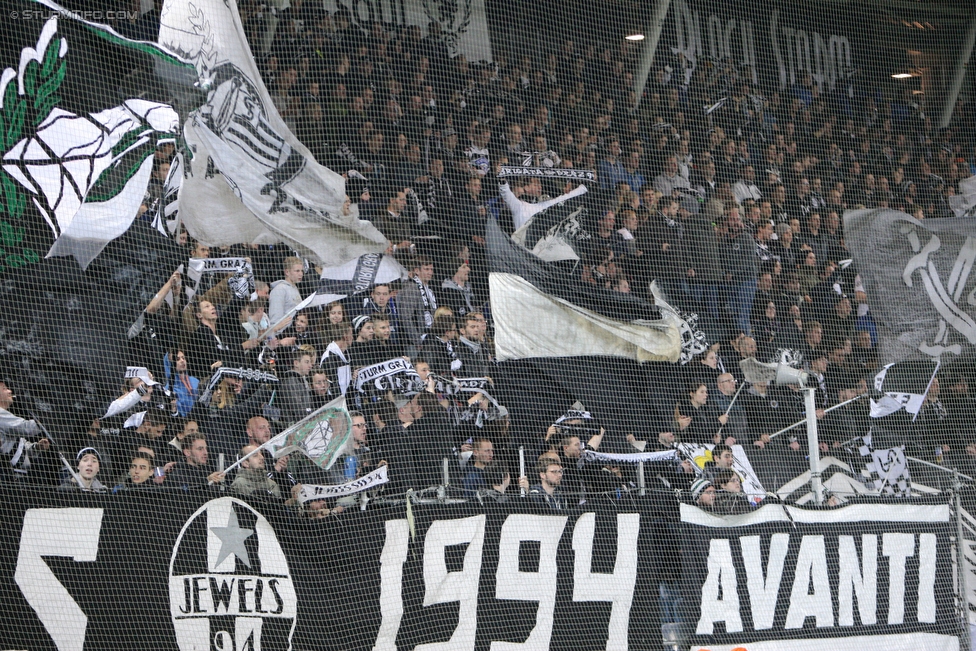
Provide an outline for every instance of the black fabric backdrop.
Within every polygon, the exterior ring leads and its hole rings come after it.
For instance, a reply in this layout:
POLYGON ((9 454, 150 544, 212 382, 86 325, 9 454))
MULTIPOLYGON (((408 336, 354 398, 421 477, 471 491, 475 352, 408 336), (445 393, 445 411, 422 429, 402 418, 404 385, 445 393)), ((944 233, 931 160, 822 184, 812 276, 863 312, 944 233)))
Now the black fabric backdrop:
MULTIPOLYGON (((257 512, 266 519, 287 560, 290 577, 277 576, 278 583, 292 581, 297 598, 297 622, 291 644, 293 649, 373 649, 381 623, 381 559, 392 521, 407 536, 405 507, 374 507, 321 521, 307 521, 275 504, 254 501, 227 506, 226 494, 213 491, 194 494, 132 491, 112 496, 27 491, 8 486, 0 488, 4 508, 0 516, 0 601, 4 606, 0 635, 4 648, 57 649, 14 577, 20 565, 22 584, 42 581, 42 571, 23 572, 39 553, 63 588, 46 586, 45 597, 60 606, 68 605, 64 590, 87 617, 84 650, 177 649, 177 634, 170 614, 185 606, 180 575, 206 574, 206 528, 224 525, 224 520, 199 520, 198 509, 232 508, 240 528, 258 531, 244 542, 251 565, 246 568, 239 557, 231 574, 209 574, 219 577, 267 576, 268 529, 261 526, 257 512), (95 561, 79 561, 60 556, 57 545, 43 549, 23 535, 25 513, 30 509, 67 509, 56 513, 51 537, 71 541, 85 536, 67 528, 78 508, 101 509, 101 526, 87 524, 98 518, 87 513, 80 529, 98 531, 95 561), (171 605, 169 587, 171 557, 177 588, 171 605)), ((460 622, 458 601, 423 607, 426 536, 433 522, 485 515, 482 559, 478 577, 475 649, 488 649, 492 640, 523 641, 536 624, 537 603, 532 585, 525 586, 526 601, 495 599, 500 537, 508 517, 531 514, 567 519, 556 549, 556 596, 550 649, 605 649, 611 603, 574 601, 574 530, 582 513, 578 511, 551 512, 517 499, 509 504, 483 508, 472 505, 414 505, 415 536, 406 552, 400 586, 403 612, 395 645, 399 649, 449 640, 460 622)), ((683 558, 688 602, 700 595, 709 537, 741 534, 722 529, 682 531, 683 555, 675 545, 676 502, 662 493, 639 499, 591 504, 595 519, 591 572, 612 573, 618 558, 617 514, 640 514, 636 578, 628 630, 630 648, 659 648, 661 638, 657 582, 675 576, 683 558)), ((952 630, 951 583, 946 526, 925 528, 939 534, 937 588, 939 622, 929 629, 952 630)), ((242 648, 242 640, 232 641, 235 616, 209 617, 210 649, 242 648)), ((262 649, 286 648, 290 621, 263 617, 262 649)), ((468 544, 444 546, 443 564, 448 572, 460 572, 470 561, 468 544)), ((517 557, 520 572, 537 572, 540 566, 540 544, 522 541, 517 557)), ((804 525, 797 531, 786 525, 777 530, 835 535, 847 525, 804 525)), ((919 531, 918 526, 876 526, 878 531, 919 531)), ((266 612, 277 603, 266 586, 263 601, 266 612)), ((396 605, 388 581, 386 605, 396 605)), ((788 596, 789 570, 780 589, 788 596)), ((758 532, 765 535, 778 525, 764 525, 758 532)), ((906 621, 914 611, 912 602, 906 602, 906 621)), ((879 581, 879 608, 886 590, 879 581)), ((209 601, 213 595, 203 592, 200 601, 209 601)), ((880 623, 871 633, 887 632, 880 623)))
MULTIPOLYGON (((90 563, 45 555, 45 562, 88 618, 85 650, 178 649, 171 617, 168 578, 171 557, 182 527, 207 500, 228 495, 216 492, 186 493, 129 491, 112 496, 27 491, 0 486, 0 500, 6 505, 0 514, 0 601, 5 606, 0 628, 2 647, 38 650, 57 648, 15 581, 25 510, 43 508, 103 508, 96 561, 90 563)), ((405 507, 372 507, 365 513, 355 511, 321 521, 304 520, 277 505, 252 500, 250 504, 267 518, 285 554, 297 595, 298 615, 292 649, 372 649, 380 626, 380 573, 386 520, 406 519, 405 507)), ((557 589, 551 649, 603 649, 606 642, 610 603, 573 602, 573 526, 580 512, 550 512, 524 502, 488 509, 472 506, 413 506, 417 533, 403 565, 402 595, 404 611, 397 640, 399 649, 412 649, 416 644, 448 641, 458 624, 458 602, 424 606, 424 539, 431 522, 486 514, 478 603, 476 649, 488 649, 492 640, 523 641, 535 624, 537 601, 495 600, 495 574, 501 525, 512 512, 569 516, 557 548, 557 589)), ((640 513, 639 563, 629 630, 631 648, 649 648, 660 642, 657 577, 660 554, 654 553, 664 530, 662 504, 650 497, 641 503, 594 505, 596 519, 592 572, 612 572, 616 556, 616 516, 618 512, 640 513)), ((521 543, 519 561, 521 571, 530 572, 539 566, 539 544, 521 543)), ((447 571, 459 571, 464 561, 465 545, 445 548, 447 571)), ((237 575, 257 575, 255 535, 246 542, 254 568, 247 568, 237 561, 237 575)), ((255 517, 246 506, 235 506, 240 528, 255 529, 255 517)), ((186 545, 203 546, 191 525, 180 543, 179 559, 184 559, 186 545)), ((219 624, 234 630, 233 617, 211 617, 211 632, 219 624)), ((271 629, 266 621, 262 649, 277 649, 268 633, 271 629)))

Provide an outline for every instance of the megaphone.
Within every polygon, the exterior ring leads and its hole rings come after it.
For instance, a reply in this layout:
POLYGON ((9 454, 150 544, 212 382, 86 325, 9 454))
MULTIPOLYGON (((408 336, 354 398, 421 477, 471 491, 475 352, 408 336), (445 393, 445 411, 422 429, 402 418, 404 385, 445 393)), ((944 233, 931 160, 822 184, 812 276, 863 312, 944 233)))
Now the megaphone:
POLYGON ((782 363, 761 363, 753 357, 740 360, 739 364, 747 382, 771 382, 775 385, 797 385, 804 388, 809 377, 807 372, 782 363))

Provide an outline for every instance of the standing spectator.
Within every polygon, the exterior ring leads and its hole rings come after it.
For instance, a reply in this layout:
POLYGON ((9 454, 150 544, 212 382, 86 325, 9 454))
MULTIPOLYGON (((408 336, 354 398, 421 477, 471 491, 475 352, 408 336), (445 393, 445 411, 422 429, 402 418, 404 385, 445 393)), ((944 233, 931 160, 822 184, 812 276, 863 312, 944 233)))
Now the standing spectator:
POLYGON ((485 471, 494 460, 494 446, 489 438, 479 437, 472 440, 472 461, 463 480, 463 487, 466 492, 474 493, 481 489, 490 488, 485 478, 485 471))
POLYGON ((456 271, 450 278, 446 278, 442 283, 438 304, 451 308, 455 315, 459 317, 475 310, 475 301, 472 288, 468 281, 471 270, 467 260, 459 261, 456 271))
MULTIPOLYGON (((566 497, 560 488, 564 469, 560 463, 550 458, 541 458, 536 468, 540 478, 540 483, 529 488, 529 497, 535 502, 544 504, 553 510, 564 510, 568 508, 566 497)), ((527 482, 524 478, 520 478, 520 485, 527 482)))
POLYGON ((640 153, 637 151, 632 151, 626 155, 623 161, 624 174, 619 180, 626 183, 630 188, 630 190, 636 193, 640 193, 645 183, 645 179, 640 170, 640 153))
POLYGON ((424 359, 428 361, 432 372, 447 378, 451 378, 455 371, 461 369, 461 363, 458 359, 455 351, 456 341, 458 335, 456 323, 453 316, 443 315, 435 318, 429 333, 424 336, 422 344, 422 352, 424 359))
POLYGON ((727 207, 727 215, 725 223, 726 239, 726 281, 729 285, 729 298, 730 308, 735 320, 736 328, 750 334, 751 328, 749 320, 756 291, 760 260, 756 254, 756 243, 752 236, 744 230, 738 207, 733 204, 727 207))
POLYGON ((352 379, 350 359, 347 351, 353 342, 353 333, 351 324, 344 322, 327 326, 325 335, 330 342, 318 364, 328 372, 330 381, 334 387, 338 387, 340 394, 345 395, 352 379))
POLYGON ((183 444, 184 460, 177 464, 173 472, 167 476, 165 486, 180 488, 185 490, 203 488, 212 483, 220 483, 224 481, 225 474, 214 469, 210 463, 206 435, 199 433, 185 438, 183 444))
POLYGON ((273 282, 269 298, 268 318, 271 324, 275 324, 280 320, 292 309, 303 300, 298 288, 304 277, 304 262, 298 257, 288 257, 283 262, 284 279, 273 282))
POLYGON ((699 444, 714 443, 719 430, 729 422, 729 416, 720 412, 714 402, 708 402, 708 389, 706 383, 695 381, 689 385, 687 395, 675 408, 675 425, 680 433, 683 440, 699 444))
POLYGON ((418 256, 414 261, 411 280, 405 282, 405 287, 400 290, 397 299, 400 313, 399 317, 403 338, 401 343, 405 346, 405 353, 412 358, 418 354, 422 336, 433 324, 433 315, 438 306, 436 295, 429 284, 434 274, 434 263, 426 256, 418 256))
POLYGON ((617 138, 613 137, 607 143, 606 155, 600 162, 597 169, 598 173, 597 175, 601 188, 607 189, 616 187, 619 182, 625 182, 628 174, 620 160, 621 148, 620 144, 617 138))
POLYGON ((176 350, 167 354, 165 361, 165 368, 167 380, 166 389, 173 392, 176 397, 177 411, 181 417, 187 417, 191 411, 198 397, 199 379, 188 374, 188 364, 185 351, 181 350, 176 350), (170 363, 175 358, 175 366, 174 373, 170 373, 171 368, 170 363))
POLYGON ((42 431, 39 425, 33 420, 26 420, 12 414, 9 410, 13 404, 15 396, 7 381, 0 381, 0 454, 11 459, 11 466, 24 468, 28 465, 13 456, 22 458, 30 455, 17 454, 22 444, 30 454, 38 451, 50 449, 50 441, 46 438, 39 438, 42 431))
POLYGON ((311 389, 309 385, 309 374, 315 362, 311 353, 300 350, 292 355, 292 368, 284 374, 279 391, 279 403, 285 425, 289 425, 304 419, 312 410, 311 389))
POLYGON ((479 312, 470 312, 463 316, 458 344, 454 347, 461 365, 457 372, 458 377, 485 377, 490 375, 488 368, 490 360, 485 342, 486 326, 486 321, 483 314, 479 312))
POLYGON ((382 314, 376 314, 371 319, 373 330, 372 340, 366 343, 362 348, 358 348, 356 354, 352 357, 351 362, 354 366, 359 367, 373 365, 398 356, 402 354, 398 346, 392 342, 390 318, 382 314))
POLYGON ((483 178, 490 172, 490 155, 488 147, 491 137, 491 129, 486 126, 476 126, 471 134, 469 146, 464 151, 467 163, 466 171, 468 175, 483 178))

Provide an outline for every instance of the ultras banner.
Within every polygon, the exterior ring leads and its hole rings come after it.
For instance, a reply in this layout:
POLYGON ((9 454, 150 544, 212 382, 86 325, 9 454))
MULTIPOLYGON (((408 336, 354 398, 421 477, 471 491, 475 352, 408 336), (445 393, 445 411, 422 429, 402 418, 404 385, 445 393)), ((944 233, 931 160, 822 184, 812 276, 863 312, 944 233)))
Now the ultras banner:
POLYGON ((48 492, 34 494, 0 487, 0 599, 5 611, 0 621, 0 645, 3 649, 128 651, 145 648, 161 650, 342 650, 451 649, 608 649, 651 648, 659 643, 657 544, 667 539, 660 515, 652 505, 609 505, 587 513, 543 511, 526 502, 492 507, 412 505, 412 520, 403 505, 348 511, 341 516, 312 521, 276 504, 256 500, 249 503, 217 491, 194 493, 128 490, 105 496, 48 492))
POLYGON ((872 648, 936 651, 959 649, 957 612, 953 596, 952 544, 948 506, 898 503, 858 504, 831 511, 812 511, 772 503, 744 516, 720 518, 688 505, 681 505, 683 587, 694 650, 727 651, 737 648, 760 651, 826 648, 851 651, 872 648))
POLYGON ((734 644, 761 650, 761 640, 832 637, 830 649, 857 635, 888 636, 884 649, 907 648, 894 642, 906 634, 922 649, 953 648, 952 584, 944 506, 855 506, 833 511, 790 511, 797 527, 765 515, 749 526, 717 527, 688 518, 683 526, 666 500, 591 501, 589 512, 541 510, 518 499, 503 505, 413 505, 410 518, 404 505, 348 511, 341 516, 311 521, 279 505, 260 501, 246 502, 217 491, 194 493, 131 490, 108 496, 22 491, 0 488, 0 595, 5 611, 0 621, 2 648, 78 650, 180 649, 251 650, 445 650, 533 649, 614 650, 660 648, 659 584, 684 573, 707 600, 707 625, 699 613, 688 621, 712 628, 695 639, 709 641, 712 651, 734 644), (893 519, 886 523, 860 518, 864 509, 893 519), (748 605, 762 596, 766 618, 748 605), (812 576, 813 594, 793 575, 812 576), (707 572, 713 565, 724 570, 713 578, 707 572), (802 629, 788 629, 799 616, 802 629), (915 519, 913 511, 934 513, 915 519))

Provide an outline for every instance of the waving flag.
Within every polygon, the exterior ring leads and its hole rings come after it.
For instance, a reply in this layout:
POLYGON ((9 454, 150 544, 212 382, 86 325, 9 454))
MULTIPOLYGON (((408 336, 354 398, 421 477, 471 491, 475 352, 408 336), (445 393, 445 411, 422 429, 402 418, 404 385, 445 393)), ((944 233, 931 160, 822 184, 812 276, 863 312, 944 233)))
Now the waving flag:
POLYGON ((235 3, 218 0, 166 0, 161 15, 159 41, 165 48, 181 53, 195 64, 202 88, 207 88, 207 101, 189 115, 183 134, 192 155, 179 195, 179 215, 191 235, 211 245, 228 245, 243 242, 266 243, 285 242, 304 257, 335 266, 369 253, 380 253, 388 247, 387 240, 370 222, 358 219, 358 207, 347 205, 343 177, 316 162, 309 151, 288 128, 274 106, 249 49, 235 3))
POLYGON ((909 361, 890 364, 881 369, 874 379, 875 389, 883 394, 881 398, 870 402, 870 414, 872 418, 880 418, 894 413, 902 409, 914 416, 918 414, 940 365, 938 361, 930 360, 926 361, 909 361))
MULTIPOLYGON (((0 177, 3 192, 0 209, 8 220, 26 220, 35 210, 56 241, 48 256, 74 255, 85 268, 109 241, 125 233, 135 217, 152 173, 153 153, 160 142, 174 139, 179 120, 172 106, 145 98, 145 91, 132 88, 130 98, 119 100, 120 70, 98 66, 106 56, 127 64, 126 75, 134 68, 152 69, 150 55, 183 66, 179 58, 155 46, 127 40, 106 27, 74 17, 70 21, 57 17, 58 5, 46 2, 15 2, 8 6, 27 12, 51 14, 45 21, 22 20, 5 33, 4 63, 10 64, 0 75, 0 177), (112 88, 111 93, 85 86, 112 88), (14 59, 12 47, 20 49, 14 59)), ((28 262, 37 256, 23 253, 28 262)), ((14 244, 8 236, 3 244, 14 244)))

